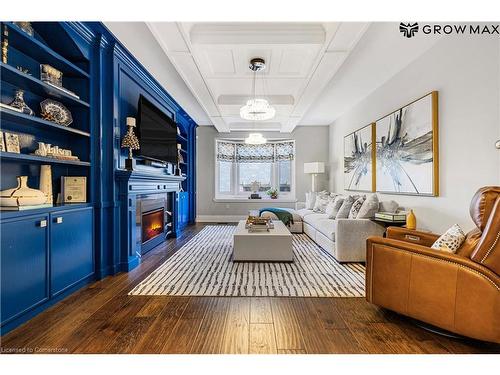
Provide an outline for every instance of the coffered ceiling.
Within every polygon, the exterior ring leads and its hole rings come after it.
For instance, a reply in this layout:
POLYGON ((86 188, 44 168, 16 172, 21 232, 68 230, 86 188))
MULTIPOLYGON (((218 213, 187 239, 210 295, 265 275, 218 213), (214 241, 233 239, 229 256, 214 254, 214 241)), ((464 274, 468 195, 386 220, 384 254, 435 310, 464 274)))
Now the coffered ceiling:
POLYGON ((337 72, 368 27, 368 23, 160 23, 147 23, 147 25, 159 44, 206 113, 211 123, 199 125, 214 125, 220 133, 233 130, 272 130, 290 132, 299 124, 308 110, 337 72), (266 70, 257 74, 257 96, 266 98, 276 109, 275 119, 256 123, 240 119, 239 110, 252 95, 253 74, 248 67, 250 58, 261 57, 266 60, 266 70))

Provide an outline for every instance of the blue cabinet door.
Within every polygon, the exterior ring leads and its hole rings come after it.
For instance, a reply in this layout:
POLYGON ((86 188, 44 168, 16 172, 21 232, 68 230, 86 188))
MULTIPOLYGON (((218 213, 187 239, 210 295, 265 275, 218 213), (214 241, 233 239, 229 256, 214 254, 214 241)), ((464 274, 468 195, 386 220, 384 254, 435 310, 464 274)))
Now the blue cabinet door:
POLYGON ((43 302, 48 299, 48 215, 39 215, 4 221, 0 224, 1 232, 1 255, 0 259, 1 269, 1 320, 2 324, 6 323, 17 316, 43 302))
POLYGON ((55 296, 90 275, 94 272, 93 243, 93 210, 91 207, 72 211, 56 212, 50 214, 51 238, 50 242, 51 256, 50 262, 51 268, 51 295, 55 296))
POLYGON ((188 203, 188 193, 186 192, 179 192, 178 195, 178 213, 177 218, 178 216, 177 224, 178 228, 176 229, 179 231, 183 229, 187 224, 189 215, 188 208, 189 210, 188 203))

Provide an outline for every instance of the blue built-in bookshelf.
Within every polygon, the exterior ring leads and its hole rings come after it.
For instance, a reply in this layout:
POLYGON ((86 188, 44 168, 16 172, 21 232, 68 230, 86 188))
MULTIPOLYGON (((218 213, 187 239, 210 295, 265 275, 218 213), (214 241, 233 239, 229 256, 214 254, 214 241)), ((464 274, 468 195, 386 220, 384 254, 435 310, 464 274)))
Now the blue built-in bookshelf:
POLYGON ((169 205, 173 218, 166 236, 176 236, 195 219, 195 122, 101 23, 57 22, 32 22, 33 35, 29 35, 14 22, 2 22, 0 31, 8 43, 7 61, 0 62, 0 103, 11 103, 18 88, 24 90, 24 100, 36 115, 31 116, 4 107, 0 109, 1 131, 18 134, 20 153, 0 151, 1 190, 16 187, 16 176, 28 176, 28 187, 39 187, 41 165, 51 165, 54 206, 21 211, 0 211, 1 331, 1 335, 92 281, 115 273, 132 269, 141 262, 141 256, 126 239, 135 228, 132 224, 132 197, 140 193, 139 186, 149 195, 155 190, 169 192, 173 202, 169 205), (135 106, 141 93, 177 122, 179 130, 178 141, 184 161, 180 164, 181 176, 171 176, 166 169, 143 166, 132 172, 124 170, 126 151, 120 148, 120 140, 126 130, 125 118, 137 115, 135 106), (62 176, 83 176, 87 178, 87 202, 70 204, 58 203, 62 176), (73 118, 72 125, 64 126, 42 118, 40 104, 45 98, 58 101, 68 108, 73 118), (56 159, 34 154, 39 141, 73 151, 79 160, 56 159), (76 96, 43 82, 40 76, 40 64, 48 64, 63 73, 63 87, 76 96))

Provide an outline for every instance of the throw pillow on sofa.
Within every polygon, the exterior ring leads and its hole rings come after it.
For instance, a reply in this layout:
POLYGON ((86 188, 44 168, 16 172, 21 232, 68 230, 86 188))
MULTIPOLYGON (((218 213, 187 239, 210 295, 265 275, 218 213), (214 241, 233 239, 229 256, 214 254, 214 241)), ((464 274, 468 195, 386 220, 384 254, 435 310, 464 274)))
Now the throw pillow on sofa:
POLYGON ((335 198, 335 199, 329 202, 325 210, 325 212, 328 216, 329 219, 335 219, 341 206, 342 206, 344 199, 345 198, 339 195, 335 198))
POLYGON ((450 228, 442 235, 437 239, 431 247, 432 249, 444 251, 454 253, 458 250, 465 240, 466 236, 465 234, 458 224, 455 224, 450 228))
POLYGON ((343 218, 348 218, 350 210, 355 200, 352 196, 347 196, 344 200, 336 216, 336 219, 343 218))
POLYGON ((327 195, 322 194, 318 194, 316 198, 313 210, 314 212, 318 212, 324 213, 329 202, 329 196, 327 195))
POLYGON ((379 211, 381 212, 385 212, 396 213, 399 207, 399 205, 396 201, 392 200, 390 201, 381 201, 379 204, 379 211))
POLYGON ((364 201, 360 209, 356 218, 361 219, 368 219, 373 218, 378 211, 379 209, 379 200, 377 195, 376 194, 372 194, 364 201))
POLYGON ((348 217, 349 219, 353 219, 357 218, 359 212, 366 198, 365 196, 360 196, 360 197, 356 199, 350 209, 348 217))
POLYGON ((314 192, 307 192, 306 195, 305 208, 311 210, 313 209, 315 204, 316 198, 316 193, 314 192))

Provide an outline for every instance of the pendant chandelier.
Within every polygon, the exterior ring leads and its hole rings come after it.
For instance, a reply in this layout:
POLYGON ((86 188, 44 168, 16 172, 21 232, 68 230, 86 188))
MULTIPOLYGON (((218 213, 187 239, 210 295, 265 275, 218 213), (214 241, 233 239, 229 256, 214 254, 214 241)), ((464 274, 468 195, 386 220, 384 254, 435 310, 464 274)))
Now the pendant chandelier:
POLYGON ((255 58, 250 61, 249 69, 253 71, 254 75, 253 80, 253 85, 252 89, 254 98, 247 101, 245 106, 240 108, 240 118, 251 121, 261 121, 268 120, 274 118, 276 111, 268 102, 266 99, 256 97, 256 76, 257 72, 265 69, 265 63, 264 59, 260 58, 255 58))
POLYGON ((261 133, 250 133, 248 137, 244 139, 246 144, 257 145, 264 144, 268 141, 263 136, 261 133))

